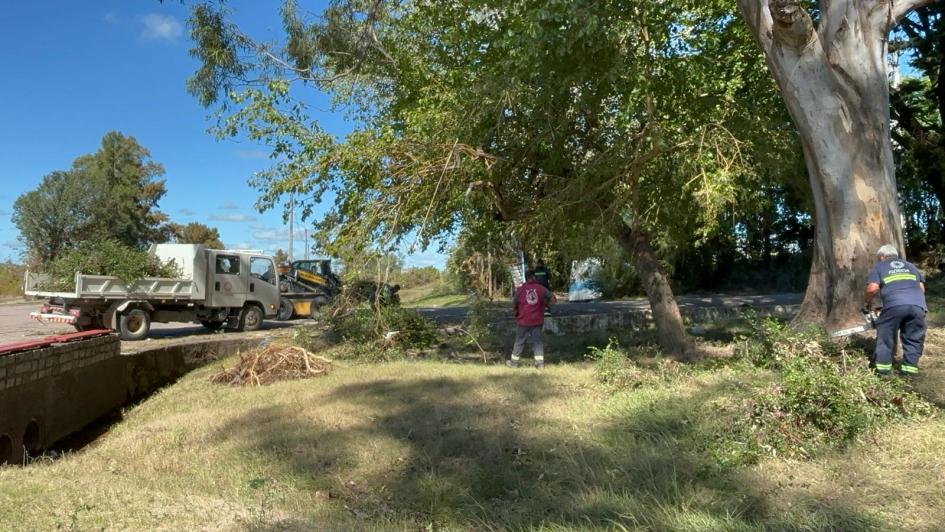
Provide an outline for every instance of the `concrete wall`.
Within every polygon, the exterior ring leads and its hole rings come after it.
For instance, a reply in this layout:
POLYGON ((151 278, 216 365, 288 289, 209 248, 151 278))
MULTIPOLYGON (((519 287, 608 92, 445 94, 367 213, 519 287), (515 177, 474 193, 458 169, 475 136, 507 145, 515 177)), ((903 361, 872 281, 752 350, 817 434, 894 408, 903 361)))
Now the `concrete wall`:
POLYGON ((34 455, 63 437, 79 430, 98 418, 175 381, 189 371, 210 361, 258 346, 260 339, 213 340, 189 344, 172 345, 126 354, 120 352, 120 341, 116 335, 61 344, 0 357, 0 462, 21 463, 25 455, 34 455))
POLYGON ((120 342, 116 336, 110 335, 76 342, 66 343, 0 357, 0 452, 0 461, 20 462, 24 453, 36 454, 49 443, 81 428, 94 419, 122 404, 126 398, 124 387, 112 384, 124 382, 124 364, 120 356, 120 342))
MULTIPOLYGON (((570 315, 545 317, 544 333, 556 335, 576 334, 600 331, 633 330, 642 330, 652 326, 652 314, 650 309, 597 314, 570 315)), ((682 308, 681 312, 687 325, 704 324, 726 319, 739 318, 749 309, 738 307, 701 307, 699 308, 682 308)), ((799 309, 799 305, 775 305, 777 306, 750 308, 757 316, 768 316, 773 315, 788 317, 795 316, 799 309)), ((512 334, 515 328, 515 319, 500 320, 492 325, 494 330, 501 334, 512 334)))

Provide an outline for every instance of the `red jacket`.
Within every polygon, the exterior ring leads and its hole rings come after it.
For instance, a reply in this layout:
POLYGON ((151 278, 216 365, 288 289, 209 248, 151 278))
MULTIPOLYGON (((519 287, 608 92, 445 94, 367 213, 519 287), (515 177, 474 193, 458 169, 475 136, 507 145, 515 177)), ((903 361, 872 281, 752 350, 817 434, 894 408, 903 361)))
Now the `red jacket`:
POLYGON ((543 324, 544 318, 544 310, 552 303, 553 295, 550 291, 540 284, 536 282, 527 282, 518 288, 513 301, 516 313, 516 321, 519 326, 528 327, 539 326, 543 324))

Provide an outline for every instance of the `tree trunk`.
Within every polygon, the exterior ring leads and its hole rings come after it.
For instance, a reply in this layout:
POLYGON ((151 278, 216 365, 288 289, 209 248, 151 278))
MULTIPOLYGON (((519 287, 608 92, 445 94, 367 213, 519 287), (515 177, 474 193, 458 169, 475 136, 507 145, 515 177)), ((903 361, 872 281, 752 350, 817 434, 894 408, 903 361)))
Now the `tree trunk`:
POLYGON ((890 136, 887 34, 903 15, 930 0, 836 0, 819 4, 824 7, 817 28, 798 0, 738 0, 739 8, 765 55, 770 70, 778 85, 801 138, 815 209, 815 240, 809 284, 798 320, 837 328, 859 319, 858 312, 867 274, 879 246, 888 242, 903 249, 903 238, 890 136))
POLYGON ((650 237, 646 232, 628 228, 620 235, 619 243, 630 256, 634 268, 642 283, 649 301, 660 347, 665 355, 678 359, 688 359, 695 355, 694 344, 685 329, 684 323, 667 276, 659 262, 650 242, 650 237))

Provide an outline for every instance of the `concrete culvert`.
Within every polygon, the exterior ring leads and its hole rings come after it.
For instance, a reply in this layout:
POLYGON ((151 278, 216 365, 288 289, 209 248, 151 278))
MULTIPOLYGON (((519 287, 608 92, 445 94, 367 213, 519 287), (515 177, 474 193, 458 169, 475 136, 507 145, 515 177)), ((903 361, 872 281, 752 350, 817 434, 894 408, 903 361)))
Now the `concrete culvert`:
POLYGON ((34 419, 29 422, 26 427, 23 435, 22 444, 25 452, 31 455, 38 455, 42 447, 41 433, 41 429, 38 421, 34 419))
POLYGON ((9 463, 13 453, 13 440, 9 435, 5 434, 0 434, 0 465, 4 464, 9 463))

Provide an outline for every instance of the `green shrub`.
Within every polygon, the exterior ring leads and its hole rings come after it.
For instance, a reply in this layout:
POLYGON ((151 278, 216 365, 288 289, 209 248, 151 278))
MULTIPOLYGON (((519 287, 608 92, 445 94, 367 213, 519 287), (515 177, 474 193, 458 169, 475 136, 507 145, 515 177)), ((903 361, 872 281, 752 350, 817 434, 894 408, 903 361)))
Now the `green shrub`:
POLYGON ((26 267, 18 265, 9 262, 0 264, 0 296, 15 296, 22 295, 24 283, 23 277, 26 267))
POLYGON ((83 241, 75 248, 67 252, 47 266, 46 271, 51 278, 42 288, 57 290, 69 290, 73 288, 75 273, 80 272, 87 275, 97 275, 114 276, 126 283, 148 277, 177 278, 182 273, 174 260, 163 262, 158 258, 144 251, 126 246, 114 240, 97 240, 95 241, 83 241))
POLYGON ((734 352, 737 358, 745 360, 758 367, 776 369, 797 357, 819 355, 823 353, 823 343, 826 339, 821 331, 814 328, 802 329, 794 329, 789 325, 771 317, 760 319, 749 316, 748 320, 752 329, 752 334, 745 336, 739 336, 736 341, 734 352))
POLYGON ((909 390, 900 381, 877 378, 867 367, 865 353, 859 352, 809 331, 795 331, 769 320, 758 323, 754 335, 741 340, 738 347, 740 356, 758 366, 775 370, 774 384, 749 392, 749 398, 739 404, 723 406, 721 413, 729 419, 731 430, 722 435, 712 450, 718 463, 724 466, 751 463, 764 456, 785 456, 805 458, 827 449, 840 447, 891 422, 932 413, 931 405, 909 390), (851 360, 847 355, 859 355, 851 360))
POLYGON ((360 308, 348 313, 331 319, 331 326, 336 335, 344 341, 368 345, 374 348, 385 348, 393 346, 408 349, 425 349, 434 345, 437 338, 437 329, 435 324, 413 310, 399 307, 381 307, 379 308, 360 308))
MULTIPOLYGON (((584 357, 594 362, 594 375, 596 380, 608 388, 617 389, 625 389, 634 388, 660 380, 660 376, 636 363, 629 352, 621 348, 615 338, 611 338, 604 348, 590 347, 584 357)), ((660 357, 657 349, 644 347, 638 357, 660 357)))

